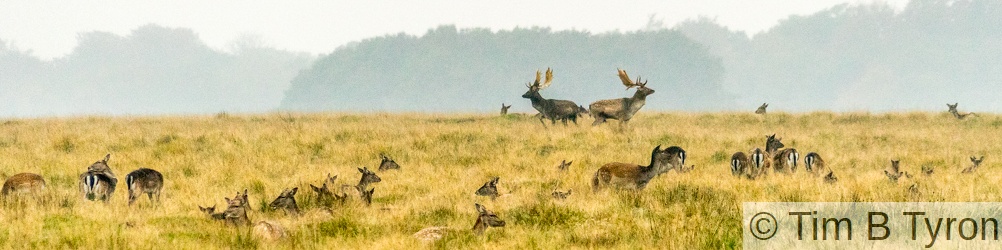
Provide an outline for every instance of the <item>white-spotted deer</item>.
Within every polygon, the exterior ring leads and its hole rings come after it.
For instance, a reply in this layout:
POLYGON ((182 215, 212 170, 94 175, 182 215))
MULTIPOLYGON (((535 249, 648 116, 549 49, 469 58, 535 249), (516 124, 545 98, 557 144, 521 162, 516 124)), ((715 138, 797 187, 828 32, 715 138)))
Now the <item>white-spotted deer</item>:
POLYGON ((17 194, 38 195, 45 189, 46 184, 44 180, 40 175, 32 173, 18 173, 6 179, 0 192, 0 195, 5 196, 17 194))
POLYGON ((126 177, 126 182, 129 193, 128 205, 132 205, 141 194, 146 193, 151 202, 155 199, 159 204, 160 198, 160 193, 164 185, 162 174, 155 170, 147 168, 140 168, 129 173, 126 177))
POLYGON ((975 172, 980 165, 984 158, 984 155, 979 158, 972 156, 971 155, 970 160, 972 163, 972 165, 962 170, 962 173, 971 173, 975 172))
POLYGON ((608 163, 599 168, 593 176, 592 181, 593 192, 597 192, 606 187, 612 186, 619 188, 624 188, 640 190, 644 189, 651 179, 656 176, 667 171, 671 166, 670 160, 673 156, 666 150, 662 150, 659 144, 651 153, 651 162, 646 166, 617 162, 608 163))
POLYGON ((621 126, 627 124, 632 118, 646 103, 646 97, 654 93, 654 90, 646 87, 647 81, 641 82, 639 76, 636 81, 630 79, 625 70, 617 69, 620 80, 628 89, 636 87, 637 89, 633 96, 629 98, 612 99, 596 101, 589 106, 589 111, 594 119, 593 126, 602 124, 608 119, 612 119, 619 120, 621 126))
POLYGON ((546 88, 551 85, 553 77, 552 70, 548 68, 546 72, 545 82, 541 82, 541 73, 537 70, 535 83, 525 85, 530 89, 521 96, 530 100, 534 109, 540 112, 541 116, 539 118, 541 123, 545 126, 543 119, 551 119, 551 124, 555 124, 556 120, 560 119, 565 126, 568 119, 576 124, 577 117, 578 119, 579 106, 572 101, 551 99, 543 98, 539 93, 539 91, 546 88))
POLYGON ((117 185, 117 179, 109 167, 108 162, 110 158, 110 153, 103 158, 103 159, 92 164, 85 173, 81 174, 79 178, 80 182, 80 190, 84 197, 89 200, 101 200, 106 203, 110 201, 111 196, 114 192, 117 185))

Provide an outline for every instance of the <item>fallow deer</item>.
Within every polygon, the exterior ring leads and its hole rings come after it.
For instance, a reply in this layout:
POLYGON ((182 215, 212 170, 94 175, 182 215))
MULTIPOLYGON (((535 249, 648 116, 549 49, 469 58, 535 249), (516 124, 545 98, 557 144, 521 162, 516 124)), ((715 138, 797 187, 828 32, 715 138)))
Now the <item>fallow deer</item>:
POLYGON ((749 163, 749 158, 744 152, 740 152, 740 151, 733 154, 730 161, 731 171, 733 176, 738 177, 745 176, 751 178, 752 176, 750 172, 749 163))
POLYGON ((972 163, 972 165, 962 170, 962 173, 971 173, 975 172, 980 165, 984 158, 984 155, 979 158, 972 156, 971 155, 970 160, 972 163))
POLYGON ((163 177, 161 173, 155 170, 147 168, 140 168, 126 175, 126 182, 129 193, 129 199, 128 204, 131 206, 141 194, 146 193, 151 202, 154 200, 155 195, 156 200, 159 204, 160 198, 160 193, 163 187, 163 177))
POLYGON ((321 184, 320 188, 311 184, 310 185, 313 190, 317 195, 316 199, 317 203, 324 207, 331 207, 334 203, 336 201, 343 203, 347 200, 347 194, 334 194, 329 187, 333 187, 336 183, 337 175, 331 176, 328 172, 327 179, 321 184))
POLYGON ((46 184, 44 180, 40 175, 32 173, 18 173, 6 179, 0 192, 0 195, 6 196, 14 194, 20 194, 37 195, 45 189, 46 184))
POLYGON ((374 194, 374 188, 372 188, 366 191, 364 188, 357 186, 356 185, 357 191, 360 195, 360 200, 367 206, 371 205, 372 197, 373 192, 374 194))
POLYGON ((401 168, 400 167, 393 159, 388 156, 384 154, 380 154, 381 162, 378 169, 379 171, 390 170, 398 170, 401 168))
POLYGON ((224 198, 228 206, 226 210, 223 212, 224 218, 227 222, 235 226, 245 225, 249 225, 251 223, 247 215, 247 210, 249 210, 249 202, 247 198, 247 192, 246 190, 242 195, 238 192, 236 197, 233 199, 227 198, 229 197, 224 198))
MULTIPOLYGON (((784 173, 795 173, 799 157, 799 154, 796 149, 792 148, 785 148, 784 150, 782 145, 777 148, 773 148, 772 151, 767 150, 772 157, 772 167, 775 172, 784 173)), ((781 138, 775 138, 775 134, 766 141, 773 140, 780 143, 781 138)))
POLYGON ((764 115, 766 114, 766 109, 768 106, 768 104, 766 103, 764 103, 756 109, 755 114, 759 114, 764 115))
POLYGON ((922 167, 922 171, 926 176, 930 176, 933 174, 934 170, 933 166, 925 165, 923 166, 922 167))
POLYGON ((488 210, 483 206, 479 204, 475 204, 477 210, 479 215, 472 229, 475 235, 481 235, 485 232, 487 228, 492 227, 504 227, 506 223, 498 216, 493 212, 488 210))
POLYGON ((669 155, 668 165, 664 166, 659 170, 659 174, 667 173, 669 171, 673 169, 680 173, 685 173, 693 169, 694 169, 694 165, 688 168, 685 167, 685 161, 687 157, 685 150, 680 147, 676 146, 670 146, 663 151, 669 155))
POLYGON ((747 171, 747 175, 749 179, 754 179, 759 176, 763 176, 768 174, 772 167, 773 155, 781 148, 786 147, 774 134, 765 137, 767 138, 766 144, 766 148, 764 151, 760 148, 753 149, 748 155, 750 163, 749 168, 747 171))
POLYGON ((508 111, 511 107, 511 105, 507 105, 507 107, 503 102, 502 105, 500 115, 502 115, 503 116, 508 114, 508 111))
POLYGON ((891 182, 896 183, 902 177, 909 178, 913 177, 907 172, 900 171, 899 160, 891 160, 892 165, 886 169, 884 171, 885 175, 888 177, 891 182))
POLYGON ((949 110, 947 111, 950 113, 956 118, 960 120, 962 120, 971 115, 976 115, 975 113, 971 112, 964 114, 959 113, 958 109, 957 111, 957 107, 960 103, 956 103, 952 105, 947 103, 946 105, 947 105, 949 110))
POLYGON ((564 171, 568 170, 570 166, 573 162, 574 161, 570 161, 562 160, 561 164, 559 165, 558 166, 558 170, 563 171, 564 171))
POLYGON ((638 190, 644 189, 650 180, 654 177, 666 171, 671 165, 670 160, 673 156, 666 150, 662 150, 660 145, 652 150, 650 163, 646 166, 626 163, 614 162, 605 164, 593 175, 592 182, 593 192, 598 192, 603 188, 609 186, 613 186, 621 188, 630 188, 638 190))
POLYGON ((496 185, 499 180, 499 177, 493 177, 493 178, 480 187, 475 193, 476 195, 481 196, 486 196, 494 200, 500 196, 497 189, 496 185))
POLYGON ((820 156, 820 155, 815 152, 811 152, 806 155, 805 160, 805 170, 809 173, 816 175, 816 176, 826 172, 826 164, 824 160, 820 156))
POLYGON ((838 180, 839 179, 835 176, 833 171, 829 170, 827 175, 824 176, 824 182, 830 184, 836 183, 838 180))
POLYGON ((226 220, 225 213, 215 213, 215 207, 214 205, 210 207, 206 207, 198 206, 200 211, 205 214, 206 214, 208 219, 215 220, 226 220))
POLYGON ((563 200, 565 199, 572 194, 572 189, 569 189, 565 192, 563 192, 558 190, 554 190, 551 194, 551 196, 555 199, 563 200))
POLYGON ((117 179, 109 167, 108 162, 110 158, 110 153, 101 160, 96 162, 89 166, 87 172, 80 175, 80 189, 85 198, 89 200, 101 200, 106 203, 110 201, 111 196, 114 192, 117 185, 117 179))
POLYGON ((260 221, 254 224, 252 232, 254 236, 262 239, 266 241, 275 241, 287 238, 288 234, 287 230, 280 224, 278 222, 270 221, 260 221))
POLYGON ((612 99, 596 101, 589 106, 590 115, 595 119, 593 126, 602 124, 608 119, 614 119, 619 120, 621 126, 627 124, 638 111, 645 105, 646 97, 654 93, 654 90, 646 87, 647 81, 641 82, 639 76, 636 81, 630 79, 625 70, 617 69, 620 80, 626 86, 627 90, 636 86, 637 89, 633 96, 629 98, 612 99))
POLYGON ((551 124, 555 124, 556 120, 560 119, 565 126, 568 119, 576 124, 579 110, 579 106, 573 102, 565 100, 545 99, 539 93, 539 91, 546 88, 551 85, 553 77, 552 70, 547 68, 545 82, 541 82, 541 74, 538 70, 536 73, 536 80, 530 85, 525 85, 530 89, 521 96, 530 100, 534 109, 540 112, 541 116, 539 118, 541 123, 545 126, 543 119, 551 119, 551 124))
POLYGON ((283 209, 287 215, 295 216, 299 216, 299 208, 297 203, 295 199, 295 196, 298 190, 298 186, 291 189, 287 189, 283 190, 280 194, 274 201, 269 204, 270 209, 274 210, 283 209))
POLYGON ((354 186, 350 185, 341 185, 341 193, 346 195, 349 193, 355 193, 359 194, 359 197, 362 197, 362 192, 359 190, 365 190, 370 184, 375 183, 381 182, 381 178, 375 173, 367 169, 367 167, 359 168, 357 169, 362 175, 358 183, 354 186))

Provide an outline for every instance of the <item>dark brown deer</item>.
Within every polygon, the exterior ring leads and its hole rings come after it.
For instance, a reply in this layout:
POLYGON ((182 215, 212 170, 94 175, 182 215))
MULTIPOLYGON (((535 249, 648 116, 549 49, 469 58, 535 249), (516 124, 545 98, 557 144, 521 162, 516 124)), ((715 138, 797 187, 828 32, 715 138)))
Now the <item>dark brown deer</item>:
POLYGON ((962 120, 971 115, 976 115, 975 113, 971 112, 964 114, 959 113, 958 109, 957 111, 957 107, 960 103, 956 103, 952 105, 947 103, 946 105, 947 105, 949 110, 947 111, 950 113, 956 118, 960 120, 962 120))
POLYGON ((972 165, 962 170, 962 173, 971 173, 975 172, 980 165, 984 158, 984 155, 979 158, 972 156, 971 155, 970 160, 972 163, 972 165))
POLYGON ((502 103, 500 115, 502 115, 503 116, 508 114, 508 111, 511 107, 511 105, 506 105, 503 103, 502 103))
POLYGON ((378 169, 379 171, 390 170, 399 170, 400 166, 392 159, 384 154, 380 154, 381 162, 378 169))
POLYGON ((764 103, 756 109, 755 114, 759 114, 764 115, 766 114, 766 109, 768 106, 768 104, 766 103, 764 103))
POLYGON ((373 192, 374 194, 374 188, 372 188, 366 191, 365 189, 360 187, 356 187, 359 194, 360 194, 360 198, 363 203, 367 206, 371 205, 372 197, 373 192))
POLYGON ((215 209, 216 207, 214 205, 210 207, 206 207, 198 206, 200 211, 205 214, 206 214, 208 219, 215 220, 225 220, 226 218, 224 213, 215 213, 215 209))
POLYGON ((140 168, 126 175, 126 182, 129 193, 129 198, 128 205, 132 205, 140 195, 144 193, 147 194, 151 202, 154 201, 154 196, 157 203, 160 201, 160 193, 164 185, 163 177, 161 173, 155 170, 147 168, 140 168))
POLYGON ((736 177, 747 176, 745 177, 751 178, 751 174, 749 166, 749 159, 747 155, 743 152, 738 151, 732 155, 730 163, 732 175, 736 177))
POLYGON ((32 173, 18 173, 6 179, 0 192, 0 195, 6 196, 14 194, 20 194, 37 195, 45 189, 46 184, 44 180, 40 175, 32 173))
POLYGON ((224 198, 228 206, 226 210, 223 212, 224 218, 227 222, 235 226, 248 225, 251 223, 247 215, 247 210, 249 210, 249 203, 247 199, 246 190, 242 196, 238 191, 237 196, 233 199, 227 198, 229 197, 224 198))
POLYGON ((820 175, 826 172, 826 162, 822 159, 820 155, 815 152, 811 152, 806 155, 805 160, 805 169, 808 173, 812 173, 816 176, 820 175))
POLYGON ((493 212, 488 210, 483 206, 479 204, 475 204, 476 208, 478 212, 478 217, 472 229, 475 235, 481 235, 485 232, 487 228, 492 227, 504 227, 506 223, 498 216, 493 212))
POLYGON ((269 204, 270 209, 274 210, 283 209, 287 215, 295 216, 299 216, 299 208, 297 203, 295 199, 295 196, 298 190, 298 186, 291 189, 287 189, 283 190, 280 194, 274 201, 269 204))
POLYGON ((596 101, 589 106, 590 113, 595 120, 593 126, 599 125, 603 123, 608 119, 612 119, 619 120, 621 126, 627 124, 632 118, 645 104, 647 96, 653 94, 655 90, 646 87, 647 81, 641 82, 639 76, 635 82, 628 76, 625 70, 617 69, 620 80, 628 89, 636 87, 637 89, 633 97, 628 98, 612 99, 596 101))
POLYGON ((909 178, 913 177, 907 172, 900 171, 899 160, 891 160, 892 165, 888 168, 884 170, 885 175, 888 177, 891 182, 896 183, 897 183, 900 178, 903 177, 909 178))
POLYGON ((556 120, 560 119, 565 126, 568 119, 576 124, 579 110, 579 106, 573 102, 565 100, 545 99, 539 93, 539 91, 546 88, 551 85, 553 77, 552 70, 548 68, 546 72, 545 82, 541 82, 541 73, 537 70, 535 83, 525 85, 530 89, 521 96, 530 100, 532 105, 541 115, 539 118, 541 123, 545 126, 543 119, 551 119, 551 124, 555 124, 556 120))
POLYGON ((85 198, 89 200, 101 200, 108 203, 117 185, 117 179, 109 167, 108 162, 110 158, 110 153, 101 160, 96 162, 89 166, 87 172, 80 175, 80 189, 85 198))
POLYGON ((562 160, 561 164, 559 165, 558 166, 558 170, 563 171, 564 171, 568 170, 570 166, 573 162, 574 161, 570 161, 562 160))
POLYGON ((592 182, 593 192, 597 192, 601 190, 605 187, 612 186, 620 188, 626 188, 640 190, 644 189, 651 179, 663 173, 668 171, 664 169, 670 169, 671 165, 670 161, 673 156, 666 150, 662 150, 659 144, 651 153, 651 162, 646 166, 626 163, 614 162, 605 164, 593 175, 592 182))
POLYGON ((499 180, 499 177, 493 177, 493 178, 480 187, 475 193, 476 195, 481 196, 485 196, 489 197, 493 200, 500 196, 497 189, 496 185, 499 180))
POLYGON ((318 187, 310 184, 311 188, 313 189, 317 196, 316 200, 318 204, 324 207, 329 207, 333 205, 335 201, 342 203, 346 202, 347 194, 334 194, 329 187, 333 187, 336 183, 337 175, 331 176, 328 172, 327 179, 318 187))

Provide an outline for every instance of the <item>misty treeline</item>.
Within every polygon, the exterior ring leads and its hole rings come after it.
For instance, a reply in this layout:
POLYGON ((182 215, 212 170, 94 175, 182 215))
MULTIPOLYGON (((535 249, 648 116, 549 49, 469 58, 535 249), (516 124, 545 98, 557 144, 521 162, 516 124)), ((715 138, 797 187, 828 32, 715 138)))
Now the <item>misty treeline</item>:
POLYGON ((91 32, 79 34, 77 47, 68 55, 48 61, 41 60, 0 40, 0 116, 44 116, 90 114, 162 114, 236 112, 264 112, 274 110, 279 104, 291 78, 315 59, 308 54, 294 53, 267 48, 260 39, 253 36, 244 36, 232 43, 226 52, 208 47, 189 29, 147 25, 136 29, 126 36, 103 32, 91 32))
POLYGON ((659 26, 655 18, 643 31, 595 33, 583 31, 555 31, 545 28, 517 28, 512 30, 458 29, 453 26, 437 27, 420 36, 396 34, 354 42, 319 57, 271 49, 250 37, 238 41, 226 52, 207 47, 191 30, 144 26, 124 37, 102 32, 81 33, 78 47, 67 56, 45 62, 0 41, 0 116, 84 114, 135 114, 296 111, 334 111, 497 112, 502 103, 515 104, 511 111, 533 113, 528 100, 520 97, 539 69, 554 68, 554 85, 540 92, 544 97, 571 100, 585 106, 596 100, 631 96, 615 75, 618 67, 626 70, 634 79, 641 76, 656 93, 648 97, 646 110, 707 111, 726 110, 753 111, 760 103, 769 102, 770 111, 834 110, 838 111, 945 110, 945 102, 960 102, 962 111, 1002 111, 1002 26, 1002 0, 911 0, 904 9, 896 10, 885 5, 839 5, 808 16, 792 16, 781 21, 773 28, 753 35, 732 31, 705 17, 667 27, 659 26))

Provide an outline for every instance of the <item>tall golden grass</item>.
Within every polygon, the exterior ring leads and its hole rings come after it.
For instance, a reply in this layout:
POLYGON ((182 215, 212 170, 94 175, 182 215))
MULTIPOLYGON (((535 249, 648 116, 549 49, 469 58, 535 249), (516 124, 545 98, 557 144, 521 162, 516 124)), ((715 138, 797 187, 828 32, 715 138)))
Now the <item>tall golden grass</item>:
POLYGON ((916 113, 884 114, 851 113, 769 114, 765 117, 742 113, 641 113, 624 129, 614 122, 601 126, 541 126, 537 120, 524 116, 395 114, 282 114, 179 117, 98 117, 0 120, 0 178, 27 171, 41 174, 49 184, 45 194, 36 199, 7 199, 0 210, 0 246, 7 248, 177 248, 184 249, 243 248, 333 248, 396 249, 420 246, 451 249, 474 248, 740 248, 742 201, 1000 201, 999 161, 1002 157, 1002 117, 986 115, 960 122, 947 114, 916 113), (774 133, 802 153, 819 152, 840 179, 831 186, 800 171, 792 176, 774 174, 763 180, 750 181, 731 177, 728 164, 731 153, 764 146, 765 135, 774 133), (589 185, 593 172, 602 164, 614 161, 646 164, 653 146, 683 146, 696 170, 685 174, 671 173, 656 178, 641 192, 615 191, 592 193, 589 185), (78 192, 78 175, 108 152, 112 155, 109 163, 120 179, 140 166, 161 170, 166 181, 161 204, 152 204, 144 197, 132 207, 127 207, 126 189, 122 183, 109 204, 84 200, 78 192), (373 204, 368 208, 355 201, 327 210, 319 208, 309 184, 319 185, 328 173, 336 174, 340 183, 355 184, 360 176, 356 167, 378 167, 380 152, 394 157, 403 170, 378 172, 383 181, 375 184, 373 204), (249 189, 252 221, 276 220, 289 230, 290 238, 271 243, 252 236, 248 227, 235 228, 207 219, 196 207, 216 205, 218 212, 226 208, 222 198, 249 189), (297 198, 304 215, 294 218, 266 207, 284 188, 301 187, 297 198), (470 231, 477 214, 473 203, 481 203, 507 221, 505 228, 492 228, 479 238, 470 231), (421 228, 443 226, 455 229, 439 241, 427 244, 411 236, 421 228), (901 159, 903 169, 916 177, 893 184, 882 174, 891 159, 901 159), (473 192, 492 176, 500 176, 499 190, 507 195, 492 201, 473 192), (976 174, 959 174, 971 155, 986 155, 984 163, 976 174), (554 200, 549 196, 554 189, 575 191, 567 200, 554 200), (935 166, 935 174, 928 177, 918 174, 921 165, 935 166), (557 165, 564 159, 575 161, 567 172, 557 171, 557 165), (916 183, 919 193, 908 192, 909 185, 916 183))

